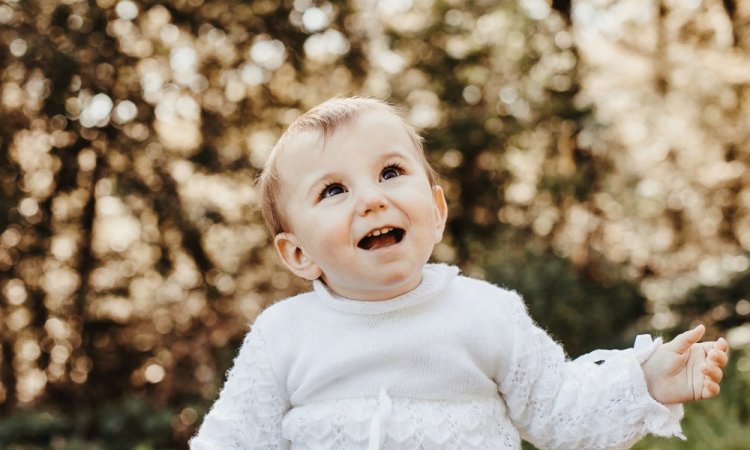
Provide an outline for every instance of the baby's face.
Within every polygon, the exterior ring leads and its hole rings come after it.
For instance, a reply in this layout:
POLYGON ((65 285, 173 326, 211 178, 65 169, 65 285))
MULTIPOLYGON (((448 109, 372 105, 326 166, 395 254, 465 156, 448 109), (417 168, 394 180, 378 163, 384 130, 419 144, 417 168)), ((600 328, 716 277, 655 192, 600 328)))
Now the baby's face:
POLYGON ((311 280, 322 276, 330 289, 341 296, 361 300, 384 300, 408 292, 420 283, 423 266, 428 260, 435 244, 440 241, 446 220, 447 210, 442 188, 430 185, 424 164, 399 118, 385 111, 364 111, 325 140, 319 133, 310 133, 299 137, 277 160, 281 181, 285 215, 292 231, 276 235, 275 243, 282 260, 295 274, 311 280))

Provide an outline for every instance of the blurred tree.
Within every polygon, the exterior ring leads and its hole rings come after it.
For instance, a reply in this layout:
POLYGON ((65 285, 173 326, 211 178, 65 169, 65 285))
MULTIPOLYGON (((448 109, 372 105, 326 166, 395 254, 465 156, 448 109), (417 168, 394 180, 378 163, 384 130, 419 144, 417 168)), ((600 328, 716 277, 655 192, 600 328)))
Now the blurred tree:
POLYGON ((443 175, 451 211, 446 238, 435 250, 435 259, 460 265, 463 271, 518 290, 527 300, 535 317, 576 355, 595 347, 624 345, 636 327, 665 330, 700 316, 718 332, 728 329, 740 347, 749 294, 741 277, 750 264, 750 187, 748 149, 750 10, 743 2, 708 0, 686 4, 656 1, 475 1, 470 8, 458 0, 385 2, 370 0, 231 1, 31 0, 0 3, 0 362, 0 443, 79 448, 86 445, 155 448, 181 448, 215 395, 249 322, 268 304, 307 287, 279 267, 259 216, 253 180, 281 130, 302 112, 331 96, 364 92, 402 104, 411 122, 424 130, 430 157, 443 175))
MULTIPOLYGON (((278 130, 278 114, 291 99, 281 99, 261 86, 274 70, 293 70, 275 48, 300 48, 303 33, 285 19, 291 11, 272 5, 166 3, 100 2, 33 2, 2 4, 0 18, 13 26, 2 33, 3 89, 0 130, 3 159, 2 269, 4 273, 1 406, 6 415, 20 405, 79 406, 85 411, 127 395, 147 395, 156 405, 183 404, 211 398, 228 359, 219 357, 230 340, 236 345, 250 320, 272 297, 268 285, 288 292, 292 284, 286 275, 276 276, 257 213, 249 208, 254 195, 251 182, 262 159, 244 157, 242 148, 249 131, 257 131, 262 146, 268 129, 278 130), (246 91, 257 98, 242 101, 246 91)), ((177 438, 183 441, 195 417, 172 424, 177 438)), ((95 432, 93 421, 83 434, 95 432)))

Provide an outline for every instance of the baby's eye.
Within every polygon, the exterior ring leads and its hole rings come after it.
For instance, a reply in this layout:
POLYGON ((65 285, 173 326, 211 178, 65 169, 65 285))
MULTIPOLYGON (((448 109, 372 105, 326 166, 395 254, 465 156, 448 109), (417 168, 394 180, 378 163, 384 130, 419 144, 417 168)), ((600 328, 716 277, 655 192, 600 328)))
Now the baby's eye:
POLYGON ((403 174, 403 170, 397 166, 393 165, 387 167, 382 171, 380 176, 381 180, 388 180, 399 176, 403 174))
POLYGON ((330 197, 344 193, 346 190, 344 186, 337 183, 333 183, 326 186, 322 191, 320 195, 321 199, 330 197))

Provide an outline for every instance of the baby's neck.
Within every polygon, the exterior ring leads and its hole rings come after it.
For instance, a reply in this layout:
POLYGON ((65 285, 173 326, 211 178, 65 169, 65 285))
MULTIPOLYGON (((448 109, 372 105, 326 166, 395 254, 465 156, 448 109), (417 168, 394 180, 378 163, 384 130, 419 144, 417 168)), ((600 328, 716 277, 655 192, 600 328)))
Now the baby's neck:
POLYGON ((335 295, 350 300, 368 302, 388 301, 393 300, 407 294, 417 288, 422 283, 422 277, 420 273, 420 276, 414 280, 401 286, 397 286, 392 289, 372 290, 356 289, 343 289, 337 288, 328 283, 324 275, 318 279, 324 283, 330 292, 335 295))

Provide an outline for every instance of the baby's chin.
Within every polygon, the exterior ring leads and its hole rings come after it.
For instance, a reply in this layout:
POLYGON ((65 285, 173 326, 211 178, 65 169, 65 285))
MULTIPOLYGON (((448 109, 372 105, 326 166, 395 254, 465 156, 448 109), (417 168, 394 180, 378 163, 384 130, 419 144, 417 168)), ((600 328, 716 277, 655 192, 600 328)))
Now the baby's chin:
POLYGON ((381 301, 393 299, 409 292, 416 288, 421 283, 422 275, 422 266, 419 270, 408 274, 392 274, 386 277, 380 277, 375 279, 371 278, 367 280, 362 279, 359 283, 352 283, 349 285, 341 285, 332 283, 324 276, 320 278, 332 292, 340 296, 354 300, 371 301, 381 301))

